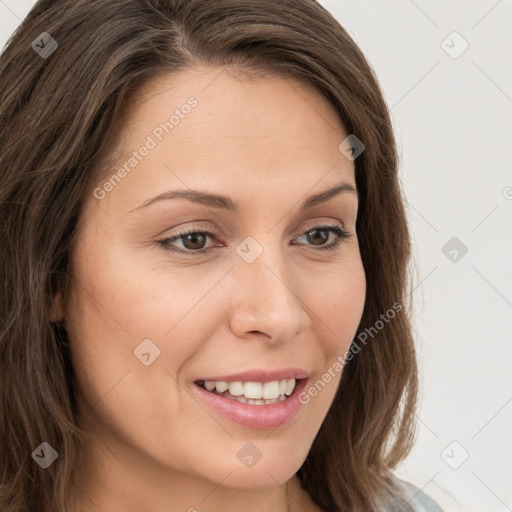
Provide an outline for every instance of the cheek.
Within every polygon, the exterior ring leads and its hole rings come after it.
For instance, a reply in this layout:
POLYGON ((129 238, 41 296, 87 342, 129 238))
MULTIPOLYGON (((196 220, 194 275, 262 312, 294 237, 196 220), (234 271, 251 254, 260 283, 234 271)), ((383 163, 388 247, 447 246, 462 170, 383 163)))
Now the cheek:
POLYGON ((319 428, 318 419, 323 421, 333 401, 339 385, 347 355, 352 342, 356 335, 363 312, 366 295, 366 280, 363 266, 360 257, 356 257, 347 262, 339 272, 327 272, 316 280, 316 293, 308 295, 308 303, 314 311, 313 315, 316 319, 318 344, 322 354, 322 361, 319 366, 320 371, 314 375, 301 395, 301 402, 306 405, 306 409, 314 413, 310 415, 311 420, 319 428))
MULTIPOLYGON (((164 339, 163 334, 171 329, 185 313, 182 294, 172 294, 159 278, 152 283, 133 262, 112 257, 104 251, 101 259, 95 260, 92 254, 73 269, 76 280, 66 306, 66 325, 72 349, 72 360, 80 393, 79 405, 82 428, 96 436, 109 438, 110 432, 136 446, 141 451, 150 450, 154 455, 162 450, 158 436, 145 436, 149 432, 163 432, 176 422, 171 412, 183 409, 179 387, 174 377, 193 349, 180 339, 180 343, 169 343, 177 338, 181 323, 164 339), (143 352, 138 350, 144 340, 152 340, 155 345, 145 345, 144 353, 150 352, 151 363, 145 366, 143 352), (153 285, 159 287, 155 292, 153 285), (98 261, 94 266, 91 261, 98 261)), ((181 440, 187 435, 185 430, 181 435, 181 440)))
POLYGON ((154 318, 149 316, 151 305, 148 300, 150 291, 143 284, 142 276, 135 267, 128 265, 105 240, 96 237, 94 230, 89 230, 75 247, 73 265, 71 271, 73 278, 71 292, 66 303, 65 324, 71 342, 73 364, 82 394, 90 406, 98 403, 108 394, 114 394, 113 387, 123 388, 130 385, 135 400, 137 394, 145 389, 146 383, 142 378, 140 388, 132 385, 145 368, 135 357, 134 350, 145 338, 155 338, 155 331, 150 330, 149 326, 154 324, 154 318))
MULTIPOLYGON (((117 407, 128 404, 144 404, 148 418, 151 411, 162 411, 179 407, 179 386, 172 376, 178 375, 181 368, 200 346, 203 340, 201 333, 211 325, 213 305, 206 299, 198 305, 198 300, 208 292, 219 278, 218 272, 201 279, 193 279, 194 269, 174 271, 159 268, 143 257, 134 257, 91 230, 75 248, 76 259, 71 270, 73 276, 72 291, 66 303, 65 324, 72 347, 73 364, 82 395, 89 405, 100 404, 103 416, 124 418, 129 414, 117 407), (157 398, 153 389, 167 389, 166 397, 157 398), (143 360, 149 349, 151 363, 145 367, 143 360), (104 409, 108 403, 111 410, 104 409)), ((144 416, 140 405, 137 416, 130 421, 136 425, 144 416)))
POLYGON ((325 356, 330 361, 334 358, 345 353, 354 338, 362 316, 366 297, 366 280, 363 266, 359 254, 357 256, 342 264, 340 272, 327 272, 319 275, 315 282, 314 293, 306 295, 316 318, 319 332, 325 333, 321 338, 325 356))
POLYGON ((187 312, 196 301, 202 289, 191 276, 192 272, 179 272, 156 268, 143 251, 139 256, 109 241, 103 233, 92 235, 83 238, 81 245, 89 250, 80 254, 80 247, 75 247, 75 252, 80 255, 79 261, 72 270, 76 281, 74 305, 69 309, 76 325, 80 325, 80 337, 96 342, 101 335, 112 340, 111 345, 118 345, 118 348, 129 347, 133 350, 138 343, 147 338, 161 339, 167 336, 174 326, 187 312))

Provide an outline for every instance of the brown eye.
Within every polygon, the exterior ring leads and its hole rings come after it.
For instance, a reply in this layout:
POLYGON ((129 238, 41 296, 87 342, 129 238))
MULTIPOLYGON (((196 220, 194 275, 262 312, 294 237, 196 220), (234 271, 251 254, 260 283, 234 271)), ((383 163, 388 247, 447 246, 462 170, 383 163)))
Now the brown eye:
POLYGON ((308 231, 306 235, 308 238, 308 240, 312 241, 312 245, 321 245, 326 242, 329 238, 330 233, 328 230, 324 229, 322 230, 318 229, 314 229, 309 231, 308 231))
POLYGON ((183 241, 183 243, 186 249, 195 250, 199 249, 203 249, 206 242, 207 236, 200 232, 196 232, 183 235, 179 236, 183 241))
POLYGON ((196 229, 194 230, 190 230, 180 233, 173 237, 162 240, 158 242, 161 245, 168 251, 186 254, 198 254, 207 252, 209 249, 205 247, 207 238, 215 239, 215 234, 209 231, 196 229), (182 249, 180 246, 176 247, 176 241, 181 241, 182 245, 182 249))
POLYGON ((342 239, 348 239, 351 235, 339 225, 333 225, 331 226, 316 226, 308 230, 302 237, 306 237, 311 244, 306 245, 318 246, 317 250, 333 250, 338 246, 342 239), (333 244, 327 245, 324 244, 329 238, 330 234, 334 234, 336 238, 333 244))

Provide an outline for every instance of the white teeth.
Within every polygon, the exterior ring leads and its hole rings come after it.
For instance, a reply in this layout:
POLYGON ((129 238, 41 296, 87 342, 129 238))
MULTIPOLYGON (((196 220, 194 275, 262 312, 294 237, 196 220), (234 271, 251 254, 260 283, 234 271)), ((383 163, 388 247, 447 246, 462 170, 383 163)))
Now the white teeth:
POLYGON ((229 385, 227 382, 221 381, 216 381, 215 384, 216 390, 220 393, 222 393, 228 389, 229 385))
POLYGON ((227 391, 240 402, 255 405, 261 405, 281 401, 293 393, 296 383, 296 379, 284 379, 263 383, 250 381, 248 382, 235 381, 230 383, 223 381, 204 381, 204 386, 208 391, 212 391, 218 394, 222 394, 227 391))
POLYGON ((211 391, 215 389, 216 388, 216 384, 215 381, 205 381, 204 383, 204 387, 209 391, 211 391))
POLYGON ((239 381, 237 381, 229 383, 229 393, 234 396, 239 396, 243 394, 244 392, 244 387, 243 383, 239 381))
POLYGON ((244 396, 249 399, 261 399, 262 397, 262 384, 257 382, 246 382, 243 387, 244 391, 244 396))
POLYGON ((278 381, 271 381, 273 382, 268 382, 264 384, 263 385, 263 393, 262 397, 265 399, 277 399, 280 395, 280 382, 278 381))
POLYGON ((295 387, 295 379, 288 379, 286 385, 285 393, 287 396, 291 395, 295 387))
POLYGON ((237 401, 241 403, 253 405, 268 405, 284 401, 287 397, 285 395, 281 395, 278 399, 264 400, 247 399, 243 396, 237 396, 235 397, 229 394, 224 393, 222 396, 229 399, 237 401))
POLYGON ((248 402, 249 404, 254 405, 263 405, 265 404, 265 400, 257 399, 259 400, 249 399, 248 402))

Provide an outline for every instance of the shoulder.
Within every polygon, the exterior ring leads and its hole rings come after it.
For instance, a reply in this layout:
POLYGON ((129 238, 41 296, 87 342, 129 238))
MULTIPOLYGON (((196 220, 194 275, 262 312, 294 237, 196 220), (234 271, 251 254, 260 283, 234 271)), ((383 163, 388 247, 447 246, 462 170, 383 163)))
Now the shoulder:
POLYGON ((406 498, 415 512, 444 512, 436 501, 435 501, 427 494, 411 483, 404 480, 399 479, 395 476, 395 482, 403 491, 406 498))

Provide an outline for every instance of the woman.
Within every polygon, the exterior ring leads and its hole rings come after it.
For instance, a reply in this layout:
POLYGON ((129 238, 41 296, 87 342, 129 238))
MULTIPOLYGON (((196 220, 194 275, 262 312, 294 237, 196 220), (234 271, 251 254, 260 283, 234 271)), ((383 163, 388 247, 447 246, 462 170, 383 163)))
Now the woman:
POLYGON ((426 494, 393 476, 392 470, 410 451, 417 386, 415 354, 407 310, 407 270, 410 242, 397 174, 397 157, 389 116, 376 79, 358 47, 330 14, 312 0, 88 0, 38 1, 0 57, 2 282, 1 381, 1 511, 201 511, 230 510, 314 511, 441 510, 426 494))

